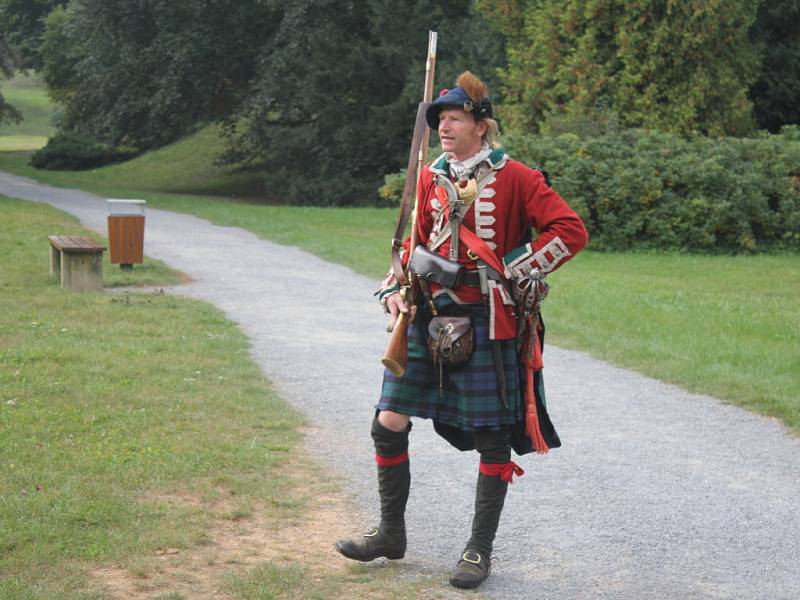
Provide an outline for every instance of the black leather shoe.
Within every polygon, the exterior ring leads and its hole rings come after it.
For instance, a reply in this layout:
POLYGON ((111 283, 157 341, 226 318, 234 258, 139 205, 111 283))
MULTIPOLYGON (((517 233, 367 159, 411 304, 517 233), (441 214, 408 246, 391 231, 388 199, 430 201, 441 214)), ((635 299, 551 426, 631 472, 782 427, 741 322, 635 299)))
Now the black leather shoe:
POLYGON ((491 566, 489 558, 476 551, 470 550, 466 550, 463 554, 454 571, 450 579, 450 584, 459 588, 470 589, 478 587, 489 575, 491 566))
POLYGON ((336 542, 335 547, 344 556, 357 561, 368 562, 380 557, 391 559, 403 559, 406 548, 406 539, 404 534, 392 536, 380 531, 377 527, 355 540, 340 540, 336 542))

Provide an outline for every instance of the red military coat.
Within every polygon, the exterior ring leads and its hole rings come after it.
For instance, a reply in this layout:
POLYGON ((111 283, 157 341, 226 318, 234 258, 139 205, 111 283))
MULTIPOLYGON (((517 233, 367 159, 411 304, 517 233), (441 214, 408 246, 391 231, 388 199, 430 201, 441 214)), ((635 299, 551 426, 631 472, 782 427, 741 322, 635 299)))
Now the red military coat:
MULTIPOLYGON (((547 183, 542 173, 508 157, 502 148, 497 148, 476 168, 477 197, 464 215, 463 224, 480 238, 506 266, 505 276, 513 280, 536 268, 546 274, 561 266, 581 250, 588 242, 588 235, 581 219, 547 183), (529 243, 531 229, 539 234, 529 243)), ((449 230, 443 204, 436 192, 435 175, 450 176, 446 154, 424 168, 419 179, 417 233, 419 243, 432 247, 440 237, 444 238, 434 250, 446 258, 450 251, 450 238, 441 232, 449 230)), ((513 314, 513 301, 503 286, 490 282, 492 292, 491 339, 511 339, 516 333, 513 314)), ((460 286, 446 291, 434 283, 434 294, 448 293, 459 303, 482 303, 481 291, 476 287, 460 286)), ((477 269, 477 263, 471 256, 463 239, 459 245, 458 262, 468 269, 477 269)), ((391 275, 384 283, 389 286, 394 283, 391 275)))

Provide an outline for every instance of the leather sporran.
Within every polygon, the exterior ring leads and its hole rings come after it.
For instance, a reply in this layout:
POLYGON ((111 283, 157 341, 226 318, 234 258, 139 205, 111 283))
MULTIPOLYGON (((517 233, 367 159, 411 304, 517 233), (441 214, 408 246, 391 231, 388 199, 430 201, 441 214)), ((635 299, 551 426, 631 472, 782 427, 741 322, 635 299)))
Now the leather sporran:
POLYGON ((435 365, 453 366, 465 363, 470 357, 474 347, 474 331, 469 316, 438 316, 431 319, 428 329, 427 347, 435 365))

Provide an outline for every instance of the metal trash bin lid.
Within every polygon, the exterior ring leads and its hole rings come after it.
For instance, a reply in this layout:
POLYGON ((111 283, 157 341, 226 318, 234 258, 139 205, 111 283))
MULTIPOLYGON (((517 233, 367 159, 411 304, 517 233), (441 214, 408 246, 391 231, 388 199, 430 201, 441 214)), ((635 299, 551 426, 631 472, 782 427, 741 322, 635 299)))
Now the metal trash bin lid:
POLYGON ((114 216, 144 216, 146 201, 138 199, 107 199, 108 205, 109 215, 114 216))

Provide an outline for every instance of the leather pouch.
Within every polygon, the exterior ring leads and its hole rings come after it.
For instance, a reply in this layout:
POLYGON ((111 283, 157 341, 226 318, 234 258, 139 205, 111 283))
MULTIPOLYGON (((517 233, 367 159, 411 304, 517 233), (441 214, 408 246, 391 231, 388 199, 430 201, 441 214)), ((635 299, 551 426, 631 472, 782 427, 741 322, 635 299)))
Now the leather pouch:
POLYGON ((437 283, 446 288, 455 288, 463 278, 464 267, 457 263, 449 260, 429 250, 423 245, 417 245, 414 250, 409 265, 410 270, 424 280, 437 283))
POLYGON ((474 348, 474 330, 469 316, 438 316, 431 319, 428 328, 428 334, 427 346, 435 366, 453 366, 461 364, 468 360, 474 348))

